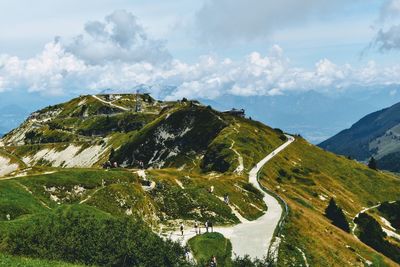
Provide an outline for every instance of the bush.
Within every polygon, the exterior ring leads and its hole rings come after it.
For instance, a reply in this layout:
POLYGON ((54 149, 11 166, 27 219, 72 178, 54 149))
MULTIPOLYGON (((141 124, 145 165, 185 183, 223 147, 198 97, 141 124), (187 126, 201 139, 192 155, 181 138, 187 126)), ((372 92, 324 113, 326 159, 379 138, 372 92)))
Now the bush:
POLYGON ((371 158, 368 163, 368 166, 370 169, 377 170, 377 162, 374 157, 371 157, 371 158))
POLYGON ((338 207, 334 199, 332 197, 331 199, 328 206, 325 211, 325 214, 327 218, 329 218, 332 222, 332 224, 347 232, 350 232, 350 228, 342 209, 338 207))
POLYGON ((397 201, 393 203, 386 202, 382 203, 378 208, 379 211, 386 217, 393 227, 399 230, 400 230, 400 201, 397 201))
POLYGON ((386 234, 382 229, 379 223, 372 217, 365 213, 361 213, 355 220, 359 228, 360 232, 359 237, 362 242, 373 248, 379 252, 390 258, 400 264, 400 248, 396 246, 385 240, 386 234))
POLYGON ((232 265, 232 267, 264 267, 273 266, 272 262, 271 264, 267 259, 259 260, 261 259, 252 259, 248 256, 247 255, 243 257, 237 257, 233 260, 232 265))
POLYGON ((143 222, 125 218, 116 218, 92 208, 85 206, 64 206, 53 212, 33 217, 28 220, 9 233, 5 241, 5 250, 12 254, 78 263, 90 265, 111 266, 160 266, 185 265, 183 248, 179 245, 170 241, 164 241, 145 226, 143 222))

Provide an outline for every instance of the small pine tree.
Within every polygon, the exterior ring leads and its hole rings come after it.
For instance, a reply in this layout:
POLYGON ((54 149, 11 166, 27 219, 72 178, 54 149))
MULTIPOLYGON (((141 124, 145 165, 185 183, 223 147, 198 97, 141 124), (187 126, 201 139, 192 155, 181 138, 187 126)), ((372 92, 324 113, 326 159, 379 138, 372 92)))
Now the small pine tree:
POLYGON ((368 163, 368 166, 370 169, 377 170, 377 163, 375 158, 373 157, 372 156, 368 163))
POLYGON ((326 217, 330 219, 332 222, 332 224, 338 227, 347 232, 350 232, 350 228, 344 213, 342 209, 338 206, 333 198, 331 198, 328 206, 325 211, 325 213, 326 217))

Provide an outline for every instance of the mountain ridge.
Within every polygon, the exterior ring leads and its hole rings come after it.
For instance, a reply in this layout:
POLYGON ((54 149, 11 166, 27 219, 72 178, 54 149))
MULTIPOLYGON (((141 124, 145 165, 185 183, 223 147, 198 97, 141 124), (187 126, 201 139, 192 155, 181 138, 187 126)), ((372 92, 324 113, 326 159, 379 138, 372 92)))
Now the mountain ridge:
POLYGON ((384 169, 395 171, 399 171, 400 170, 399 166, 390 166, 390 158, 395 156, 400 150, 400 143, 398 140, 400 120, 400 102, 392 106, 372 113, 362 118, 348 129, 342 131, 331 138, 319 144, 319 146, 330 151, 355 158, 361 161, 368 161, 370 157, 375 157, 378 161, 382 160, 381 164, 384 169), (382 164, 386 161, 385 165, 382 164))

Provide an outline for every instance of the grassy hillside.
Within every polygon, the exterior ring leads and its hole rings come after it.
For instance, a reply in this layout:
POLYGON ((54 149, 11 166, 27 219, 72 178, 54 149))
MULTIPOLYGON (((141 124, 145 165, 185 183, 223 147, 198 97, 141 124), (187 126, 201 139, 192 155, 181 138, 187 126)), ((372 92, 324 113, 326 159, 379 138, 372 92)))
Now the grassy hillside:
POLYGON ((366 260, 373 262, 378 266, 395 264, 363 244, 351 235, 333 226, 324 215, 329 200, 332 196, 344 210, 349 221, 362 209, 378 202, 400 198, 400 180, 397 176, 387 173, 373 171, 354 161, 326 152, 308 143, 301 138, 297 138, 295 142, 270 162, 260 176, 261 183, 283 197, 290 207, 290 212, 283 230, 284 239, 281 244, 279 262, 286 266, 295 266, 297 261, 305 263, 301 251, 304 252, 308 262, 311 266, 336 266, 352 264, 362 266, 366 260))
POLYGON ((208 107, 183 103, 171 112, 164 114, 135 134, 118 149, 112 158, 112 161, 122 162, 129 166, 137 166, 142 161, 146 167, 164 168, 168 167, 183 168, 201 171, 234 172, 242 174, 249 169, 266 154, 285 141, 283 134, 257 122, 228 115, 217 112, 208 107))
MULTIPOLYGON (((28 256, 39 256, 43 258, 73 262, 73 253, 83 253, 78 263, 99 264, 114 262, 120 264, 121 258, 116 258, 97 241, 109 244, 101 235, 114 238, 103 230, 104 224, 111 224, 117 237, 129 226, 143 228, 143 239, 149 237, 151 242, 180 262, 180 248, 160 242, 149 230, 166 237, 183 221, 188 226, 196 220, 202 223, 210 219, 216 226, 238 224, 241 216, 254 221, 268 209, 262 199, 262 194, 248 182, 248 172, 263 158, 287 140, 283 132, 252 120, 218 112, 195 101, 160 102, 145 95, 114 95, 82 96, 65 103, 49 107, 35 113, 17 129, 3 139, 6 145, 0 153, 22 168, 16 172, 19 176, 0 180, 0 252, 28 256), (86 249, 71 252, 72 242, 85 243, 78 235, 71 237, 65 236, 63 230, 86 234, 89 230, 99 233, 98 237, 86 236, 97 245, 91 248, 97 255, 89 257, 86 249), (13 243, 11 238, 34 241, 41 234, 47 237, 39 251, 23 243, 13 243), (46 235, 43 229, 50 231, 55 224, 60 232, 55 233, 65 242, 59 242, 46 235), (110 159, 121 167, 109 170, 97 168, 110 159), (58 253, 53 243, 68 250, 67 259, 58 253), (62 228, 57 222, 72 219, 77 223, 62 228), (141 102, 141 111, 136 113, 137 99, 141 102), (229 206, 223 200, 224 196, 229 196, 229 206), (139 171, 142 162, 144 169, 139 171)), ((295 142, 267 163, 260 176, 261 183, 282 197, 289 204, 290 212, 283 227, 278 262, 280 266, 345 266, 350 265, 361 266, 371 262, 376 266, 394 266, 393 262, 362 243, 352 235, 335 227, 324 215, 329 199, 334 197, 349 221, 363 208, 385 201, 398 200, 400 196, 400 179, 393 174, 374 171, 354 161, 324 151, 297 137, 295 142)), ((114 242, 118 246, 131 246, 132 250, 115 248, 129 258, 139 250, 139 243, 126 243, 114 242)), ((205 255, 207 247, 208 236, 202 236, 198 244, 198 255, 205 255)), ((245 258, 231 263, 236 266, 249 261, 245 258)), ((217 237, 218 242, 226 239, 217 237)), ((228 248, 223 254, 229 255, 228 248)))

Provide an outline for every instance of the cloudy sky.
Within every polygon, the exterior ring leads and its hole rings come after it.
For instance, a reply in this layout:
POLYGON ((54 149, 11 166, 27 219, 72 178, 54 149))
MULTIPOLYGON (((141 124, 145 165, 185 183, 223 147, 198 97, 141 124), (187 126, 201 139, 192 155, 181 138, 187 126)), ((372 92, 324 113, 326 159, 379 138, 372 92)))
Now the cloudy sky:
POLYGON ((280 95, 290 91, 301 91, 316 90, 333 92, 346 90, 352 86, 377 86, 400 83, 400 0, 279 0, 200 0, 196 1, 180 0, 168 1, 146 0, 17 0, 0 2, 0 105, 2 95, 26 91, 25 98, 41 96, 52 97, 75 94, 89 94, 109 88, 128 90, 140 84, 153 85, 155 96, 169 99, 185 97, 215 98, 226 94, 243 96, 266 95, 280 95), (168 91, 163 92, 163 86, 168 86, 168 91))

